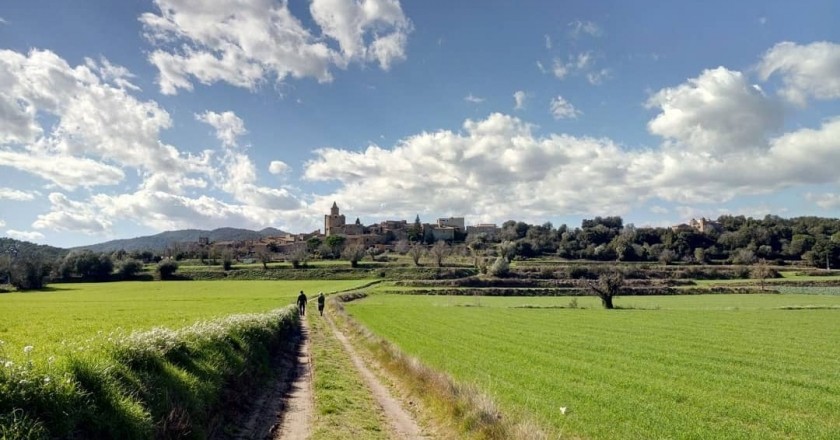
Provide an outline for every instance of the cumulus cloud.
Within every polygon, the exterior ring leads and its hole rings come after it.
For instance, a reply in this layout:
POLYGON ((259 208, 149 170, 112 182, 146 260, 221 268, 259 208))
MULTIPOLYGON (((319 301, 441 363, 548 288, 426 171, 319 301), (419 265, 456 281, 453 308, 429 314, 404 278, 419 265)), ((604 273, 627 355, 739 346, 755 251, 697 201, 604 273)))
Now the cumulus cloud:
POLYGON ((553 117, 556 119, 576 118, 582 113, 571 104, 561 96, 558 95, 556 98, 553 98, 550 104, 550 110, 553 117))
POLYGON ((6 236, 16 239, 26 241, 33 241, 35 242, 43 240, 45 238, 43 234, 39 232, 35 231, 20 231, 10 229, 6 231, 6 236))
POLYGON ((331 66, 343 68, 352 62, 377 62, 382 69, 388 70, 394 62, 404 59, 408 36, 413 28, 397 0, 312 0, 310 7, 311 18, 320 29, 320 35, 307 27, 290 12, 287 1, 265 0, 224 0, 212 3, 171 0, 155 0, 160 14, 145 13, 140 16, 148 40, 158 47, 149 55, 149 61, 159 69, 158 81, 163 94, 175 94, 180 89, 192 90, 194 79, 206 85, 222 81, 235 86, 253 89, 269 78, 279 82, 290 76, 296 78, 310 77, 322 82, 332 81, 331 66))
POLYGON ((332 149, 318 150, 316 159, 306 163, 305 177, 311 180, 338 180, 343 186, 335 193, 323 198, 325 204, 331 197, 361 215, 402 215, 404 219, 414 215, 418 206, 425 206, 427 211, 446 213, 465 213, 492 218, 543 218, 546 212, 578 212, 586 206, 609 207, 618 211, 631 201, 618 188, 595 191, 592 185, 574 183, 599 181, 599 188, 606 188, 616 184, 634 187, 645 181, 628 182, 622 177, 633 164, 617 146, 607 139, 579 138, 566 135, 534 136, 531 125, 511 116, 496 113, 483 120, 466 120, 462 133, 446 131, 419 134, 403 140, 390 150, 373 145, 360 152, 332 149))
POLYGON ((270 162, 269 168, 269 172, 276 175, 283 174, 287 173, 290 169, 289 165, 282 161, 275 160, 270 162))
POLYGON ((73 201, 67 198, 63 193, 51 193, 48 197, 52 205, 50 212, 38 216, 32 226, 37 229, 49 229, 59 231, 70 231, 81 232, 92 235, 100 234, 110 230, 111 222, 102 218, 90 204, 73 201))
POLYGON ((782 113, 779 105, 766 97, 761 89, 750 84, 742 73, 719 67, 705 72, 681 85, 661 90, 651 96, 646 103, 648 108, 657 108, 661 111, 648 125, 649 131, 673 142, 676 147, 700 153, 715 154, 724 154, 753 149, 767 149, 767 134, 781 127, 782 113))
POLYGON ((179 153, 177 149, 158 140, 161 132, 172 125, 169 114, 152 101, 141 101, 130 95, 127 80, 131 76, 124 68, 110 64, 107 60, 96 62, 87 58, 85 65, 71 67, 66 61, 49 51, 34 50, 25 55, 4 49, 0 55, 0 127, 19 127, 10 131, 0 130, 0 165, 10 166, 35 174, 64 188, 86 187, 116 183, 123 179, 122 167, 133 167, 152 172, 176 172, 201 168, 201 159, 179 153), (37 120, 40 115, 53 116, 57 121, 45 129, 37 120))
POLYGON ((124 179, 124 174, 121 169, 86 158, 79 158, 71 156, 53 155, 38 153, 8 151, 0 150, 0 165, 15 168, 37 176, 49 181, 62 188, 71 190, 80 187, 92 187, 104 185, 112 185, 118 183, 124 179))
POLYGON ((833 99, 840 98, 840 44, 828 42, 817 42, 806 45, 799 45, 792 42, 783 42, 777 44, 765 53, 758 66, 758 73, 762 80, 766 80, 776 73, 781 76, 784 86, 780 91, 781 95, 791 102, 800 105, 805 105, 808 98, 825 99, 833 99))
POLYGON ((243 120, 237 116, 231 111, 227 111, 222 113, 218 113, 210 111, 205 111, 204 113, 195 115, 196 119, 214 127, 216 131, 216 137, 227 147, 232 147, 237 145, 237 138, 247 132, 244 126, 243 120))
POLYGON ((34 192, 28 192, 6 187, 0 187, 0 200, 27 201, 35 199, 36 193, 34 192))
POLYGON ((527 96, 526 92, 519 90, 514 93, 513 96, 515 103, 514 111, 515 110, 520 110, 524 108, 525 107, 525 103, 527 96))

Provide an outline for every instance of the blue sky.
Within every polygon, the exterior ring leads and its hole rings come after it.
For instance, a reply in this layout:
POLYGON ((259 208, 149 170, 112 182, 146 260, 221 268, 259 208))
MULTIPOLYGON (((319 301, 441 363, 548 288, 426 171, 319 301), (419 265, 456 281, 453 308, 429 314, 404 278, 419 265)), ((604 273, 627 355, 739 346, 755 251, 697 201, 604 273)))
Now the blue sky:
POLYGON ((837 217, 840 212, 837 166, 840 162, 840 7, 833 1, 575 2, 331 0, 296 1, 256 0, 182 1, 11 1, 0 3, 0 235, 61 246, 74 246, 183 228, 275 227, 294 232, 317 230, 334 200, 350 218, 368 224, 383 220, 464 216, 467 223, 517 221, 579 225, 582 218, 618 214, 636 225, 665 225, 724 214, 837 217))

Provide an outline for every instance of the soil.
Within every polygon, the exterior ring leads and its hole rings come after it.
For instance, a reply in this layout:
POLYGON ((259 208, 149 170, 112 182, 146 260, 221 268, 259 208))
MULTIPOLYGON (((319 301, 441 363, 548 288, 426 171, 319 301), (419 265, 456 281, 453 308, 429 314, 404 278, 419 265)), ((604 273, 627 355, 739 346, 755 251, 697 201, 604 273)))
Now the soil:
MULTIPOLYGON (((247 413, 240 418, 241 424, 235 428, 235 432, 217 438, 242 440, 246 439, 291 440, 307 439, 311 436, 314 410, 312 375, 307 321, 304 317, 301 321, 301 337, 296 362, 287 369, 288 373, 278 377, 263 389, 262 393, 253 400, 247 413)), ((388 428, 393 438, 405 440, 426 439, 431 437, 424 435, 414 417, 406 411, 400 401, 393 397, 389 390, 369 368, 341 331, 328 319, 329 324, 336 338, 340 341, 350 357, 354 365, 364 379, 389 423, 388 428)))

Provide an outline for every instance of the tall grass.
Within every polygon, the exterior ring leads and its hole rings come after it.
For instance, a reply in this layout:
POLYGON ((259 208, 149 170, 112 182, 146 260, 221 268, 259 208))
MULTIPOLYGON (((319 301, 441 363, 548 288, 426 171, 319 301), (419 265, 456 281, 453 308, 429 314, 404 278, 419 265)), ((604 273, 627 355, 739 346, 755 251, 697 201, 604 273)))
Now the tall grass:
POLYGON ((74 353, 59 362, 11 361, 0 351, 0 434, 0 438, 112 438, 130 439, 159 438, 206 438, 220 427, 222 411, 232 390, 246 386, 267 374, 273 353, 293 350, 299 321, 296 309, 288 307, 264 313, 233 315, 225 318, 202 322, 177 330, 161 328, 121 335, 94 351, 74 353))

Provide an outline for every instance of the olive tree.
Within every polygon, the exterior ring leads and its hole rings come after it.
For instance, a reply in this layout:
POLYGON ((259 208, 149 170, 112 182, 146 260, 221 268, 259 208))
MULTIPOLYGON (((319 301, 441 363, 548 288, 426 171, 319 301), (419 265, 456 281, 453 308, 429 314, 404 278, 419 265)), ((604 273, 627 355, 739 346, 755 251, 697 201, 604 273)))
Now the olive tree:
POLYGON ((605 309, 614 309, 613 298, 617 296, 622 292, 624 283, 624 276, 617 270, 612 270, 601 274, 596 282, 590 281, 588 285, 588 289, 591 293, 600 298, 605 309))

